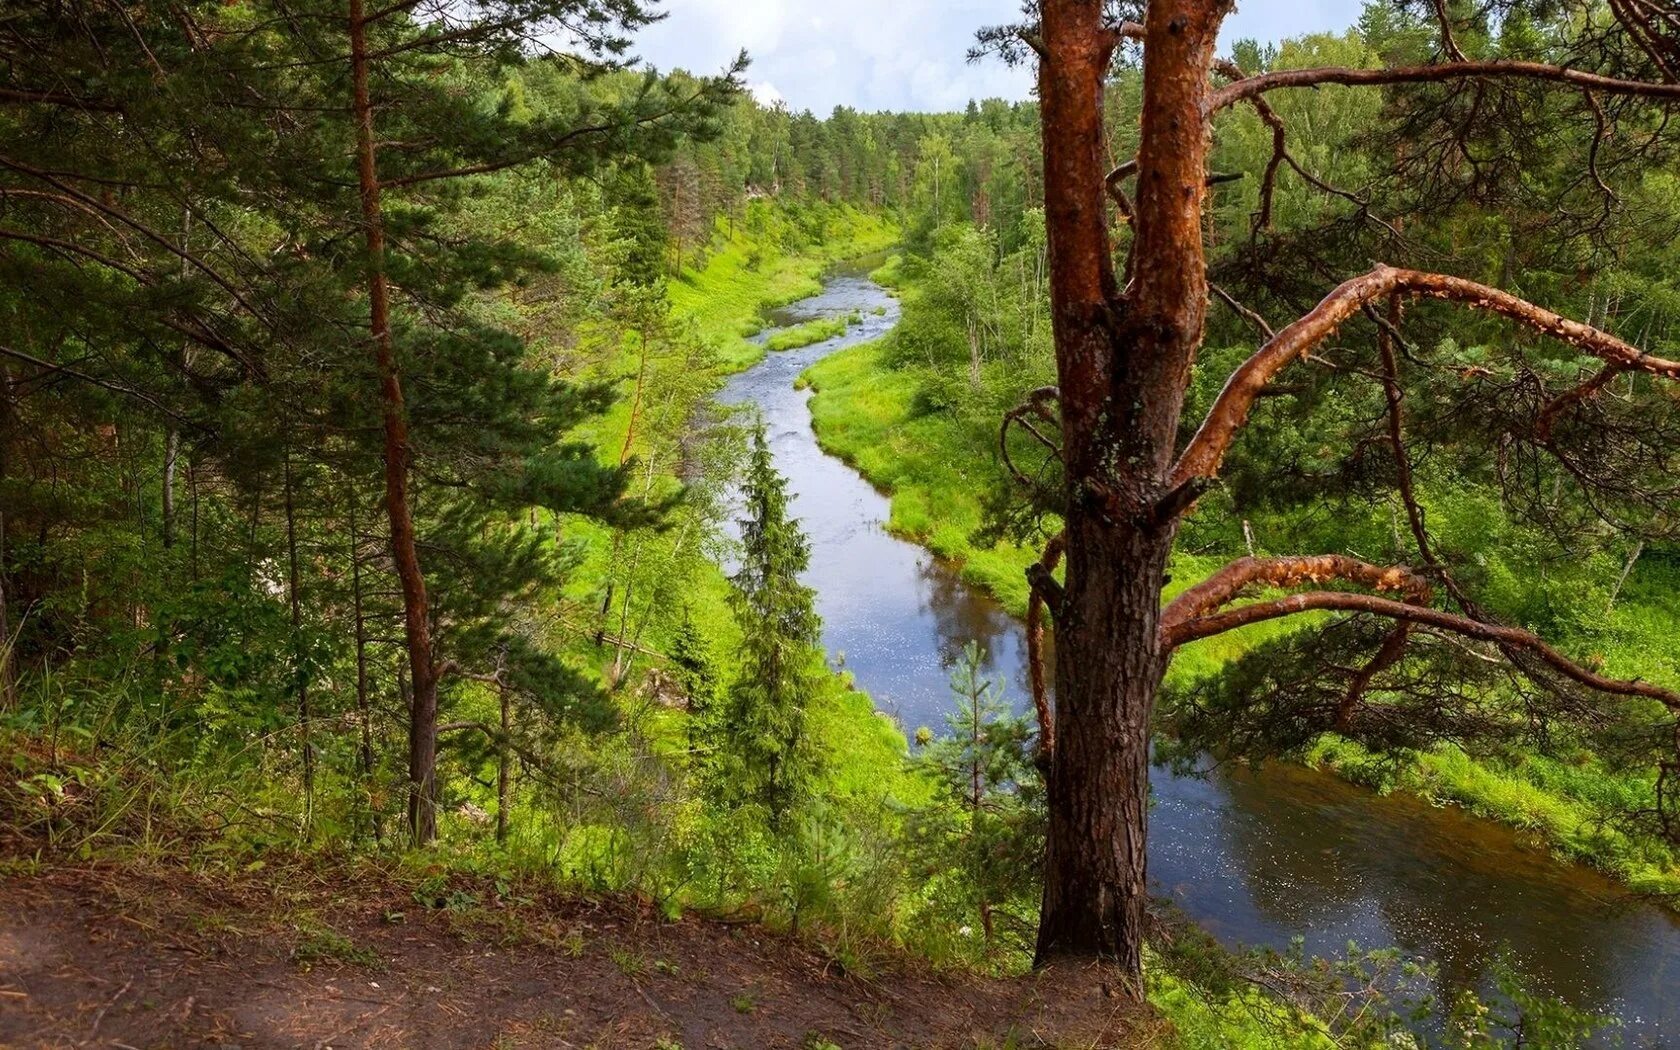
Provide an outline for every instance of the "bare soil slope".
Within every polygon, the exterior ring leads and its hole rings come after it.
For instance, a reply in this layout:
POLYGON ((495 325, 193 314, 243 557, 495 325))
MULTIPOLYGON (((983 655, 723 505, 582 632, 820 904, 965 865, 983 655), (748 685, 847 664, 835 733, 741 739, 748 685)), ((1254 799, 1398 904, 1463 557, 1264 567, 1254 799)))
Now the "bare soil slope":
POLYGON ((13 863, 0 878, 0 1047, 481 1047, 722 1048, 1140 1046, 1154 1042, 1154 1021, 1130 999, 1110 993, 1094 970, 1062 970, 1010 981, 940 976, 901 958, 868 977, 853 975, 812 948, 754 925, 692 919, 662 923, 634 903, 524 894, 493 882, 421 881, 422 891, 368 864, 272 866, 235 877, 207 877, 181 868, 144 864, 47 866, 13 863))

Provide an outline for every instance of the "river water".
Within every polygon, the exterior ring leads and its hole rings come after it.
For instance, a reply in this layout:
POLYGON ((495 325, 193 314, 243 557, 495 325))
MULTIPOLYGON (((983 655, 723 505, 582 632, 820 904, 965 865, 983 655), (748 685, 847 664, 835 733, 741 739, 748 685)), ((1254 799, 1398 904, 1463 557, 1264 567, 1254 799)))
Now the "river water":
MULTIPOLYGON (((1578 1006, 1622 1017, 1624 1046, 1680 1048, 1680 919, 1651 905, 1629 904, 1623 887, 1589 869, 1562 862, 1503 826, 1403 795, 1380 796, 1325 774, 1281 763, 1259 771, 1219 770, 1200 778, 1154 768, 1148 860, 1153 888, 1226 943, 1286 947, 1299 935, 1309 953, 1338 954, 1353 940, 1365 948, 1393 947, 1438 964, 1442 991, 1484 986, 1489 966, 1502 950, 1541 988, 1578 1006)), ((778 468, 789 480, 794 513, 811 539, 811 566, 805 580, 815 591, 831 661, 855 674, 857 685, 909 731, 923 725, 939 730, 951 705, 948 671, 967 641, 979 641, 1019 707, 1026 703, 1025 648, 1021 624, 933 555, 886 532, 890 501, 848 466, 820 450, 811 428, 807 391, 795 390, 795 377, 829 353, 883 336, 898 321, 898 302, 859 272, 831 275, 821 294, 773 313, 778 327, 856 312, 862 317, 842 338, 775 354, 729 381, 719 400, 755 406, 765 422, 778 468)))

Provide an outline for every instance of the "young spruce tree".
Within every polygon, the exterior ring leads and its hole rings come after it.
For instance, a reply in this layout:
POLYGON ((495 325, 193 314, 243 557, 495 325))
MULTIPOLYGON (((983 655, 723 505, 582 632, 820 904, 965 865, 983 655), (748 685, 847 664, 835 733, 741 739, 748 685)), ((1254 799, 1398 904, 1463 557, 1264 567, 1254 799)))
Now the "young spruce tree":
POLYGON ((762 806, 773 829, 786 828, 789 816, 810 791, 817 759, 807 736, 806 707, 821 685, 824 670, 820 646, 820 620, 814 609, 814 592, 798 579, 809 563, 809 542, 788 514, 787 481, 775 470, 763 428, 756 433, 744 488, 746 517, 742 522, 742 560, 733 580, 732 608, 743 632, 740 670, 726 698, 712 750, 713 796, 728 804, 762 806))

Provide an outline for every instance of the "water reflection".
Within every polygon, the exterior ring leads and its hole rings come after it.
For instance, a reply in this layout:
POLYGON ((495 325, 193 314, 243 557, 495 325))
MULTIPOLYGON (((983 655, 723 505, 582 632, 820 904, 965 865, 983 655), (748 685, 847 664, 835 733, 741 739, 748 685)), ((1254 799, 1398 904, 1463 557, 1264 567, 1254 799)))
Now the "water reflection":
POLYGON ((921 611, 932 617, 941 668, 948 672, 953 668, 968 643, 977 642, 986 656, 984 668, 989 675, 1003 675, 1022 688, 1026 688, 1024 649, 1020 654, 1019 667, 1001 663, 1000 655, 1014 651, 1015 622, 1000 606, 981 591, 966 584, 947 566, 929 557, 920 568, 921 611))
POLYGON ((1296 766, 1273 766, 1259 773, 1223 769, 1202 780, 1156 775, 1150 864, 1155 878, 1220 937, 1275 945, 1301 933, 1310 952, 1336 952, 1352 939, 1367 947, 1394 946, 1438 964, 1444 988, 1478 987, 1502 949, 1540 985, 1580 1006, 1624 1015, 1629 1045, 1664 1045, 1653 1041, 1680 1030, 1680 921, 1649 907, 1619 907, 1626 891, 1588 869, 1562 864, 1508 829, 1406 795, 1382 797, 1296 766))
MULTIPOLYGON (((1543 988, 1581 1006, 1623 1015, 1627 1046, 1680 1045, 1680 920, 1649 906, 1615 908, 1626 891, 1590 870, 1561 863, 1504 828, 1405 796, 1383 797, 1299 767, 1277 766, 1258 772, 1223 768, 1202 779, 1154 770, 1149 862, 1156 892, 1174 898, 1187 913, 1224 941, 1285 947, 1300 934, 1309 952, 1338 954, 1351 939, 1368 948, 1395 946, 1438 963, 1443 990, 1481 986, 1502 945, 1543 988)), ((840 339, 774 355, 729 382, 721 400, 756 407, 767 423, 779 469, 789 477, 794 509, 812 540, 812 564, 806 580, 817 591, 826 647, 886 711, 907 727, 941 727, 950 703, 947 672, 967 641, 979 641, 1019 709, 1026 708, 1026 667, 1023 629, 1000 606, 930 554, 885 532, 889 502, 850 468, 821 452, 810 429, 808 393, 792 388, 797 375, 821 356, 885 333, 897 321, 897 303, 860 275, 831 279, 822 294, 779 312, 778 324, 860 312, 862 320, 840 339)))

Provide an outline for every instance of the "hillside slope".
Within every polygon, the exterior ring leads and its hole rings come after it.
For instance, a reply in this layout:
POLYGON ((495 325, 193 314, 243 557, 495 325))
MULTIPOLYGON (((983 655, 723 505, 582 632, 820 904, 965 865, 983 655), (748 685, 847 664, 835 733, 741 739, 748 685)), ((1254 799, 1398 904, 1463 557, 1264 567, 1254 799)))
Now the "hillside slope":
POLYGON ((1151 1045, 1147 1016, 1128 999, 1108 997, 1085 971, 1007 980, 941 977, 905 958, 894 972, 856 976, 811 949, 753 924, 702 920, 660 921, 630 900, 555 897, 533 887, 399 874, 362 863, 328 866, 316 859, 220 878, 154 865, 75 865, 0 876, 0 1046, 479 1047, 722 1048, 935 1047, 1151 1045), (1062 1033, 1046 1044, 1032 1033, 1062 1033))

